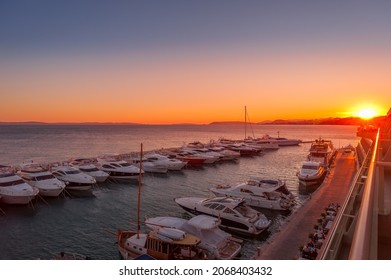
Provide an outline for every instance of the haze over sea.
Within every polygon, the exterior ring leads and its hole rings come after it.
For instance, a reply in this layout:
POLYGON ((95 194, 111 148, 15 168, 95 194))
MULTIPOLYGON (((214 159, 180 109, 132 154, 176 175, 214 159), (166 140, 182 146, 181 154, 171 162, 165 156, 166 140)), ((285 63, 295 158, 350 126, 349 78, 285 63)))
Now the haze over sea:
MULTIPOLYGON (((137 182, 105 183, 94 187, 93 197, 48 199, 46 204, 39 200, 34 204, 34 208, 26 206, 21 207, 0 205, 7 215, 0 215, 0 259, 48 259, 62 251, 75 252, 86 255, 93 259, 119 259, 115 236, 109 231, 116 232, 117 228, 125 228, 136 229, 137 189, 137 182)), ((120 153, 139 152, 141 142, 145 151, 180 146, 193 141, 207 142, 221 138, 244 139, 244 125, 63 125, 47 124, 45 125, 0 125, 0 164, 14 165, 31 160, 43 163, 67 160, 74 157, 95 157, 104 153, 120 153)), ((282 179, 297 198, 297 208, 306 201, 308 194, 299 189, 298 181, 295 175, 306 157, 310 144, 301 144, 301 146, 283 147, 276 151, 265 152, 260 156, 249 158, 240 158, 237 163, 220 163, 195 169, 193 168, 161 175, 147 174, 143 176, 141 217, 166 216, 190 217, 172 199, 183 196, 206 196, 211 195, 208 189, 217 184, 234 184, 244 181, 250 176, 261 176, 267 178, 282 179)), ((267 134, 310 141, 320 137, 332 140, 336 148, 350 144, 357 145, 356 126, 276 125, 255 125, 247 129, 247 135, 258 137, 267 134)), ((273 222, 269 230, 256 238, 244 237, 241 259, 249 259, 254 255, 257 247, 276 231, 287 216, 286 214, 263 211, 273 222)))

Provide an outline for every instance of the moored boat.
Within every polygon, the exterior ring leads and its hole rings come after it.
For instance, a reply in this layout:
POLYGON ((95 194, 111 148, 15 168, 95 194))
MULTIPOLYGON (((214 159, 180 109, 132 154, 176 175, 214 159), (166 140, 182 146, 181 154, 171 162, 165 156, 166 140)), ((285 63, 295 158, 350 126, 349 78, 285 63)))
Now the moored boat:
POLYGON ((217 217, 221 220, 221 228, 234 231, 238 233, 250 235, 258 235, 268 228, 271 222, 260 212, 253 209, 246 205, 243 199, 223 197, 204 198, 200 197, 183 197, 181 198, 176 198, 175 202, 185 210, 194 215, 198 215, 202 214, 217 217))
POLYGON ((130 260, 146 254, 158 260, 204 259, 206 255, 198 246, 200 244, 201 240, 193 235, 184 232, 179 230, 171 229, 158 228, 147 233, 139 233, 135 231, 127 231, 119 229, 117 233, 117 237, 118 249, 123 259, 130 260))
POLYGON ((56 197, 60 195, 66 186, 64 182, 56 178, 49 170, 45 169, 40 165, 35 163, 30 163, 26 164, 22 164, 18 173, 26 182, 32 186, 37 188, 39 191, 39 195, 41 196, 56 197))
POLYGON ((247 204, 254 207, 265 208, 275 210, 291 210, 294 205, 294 196, 287 188, 284 182, 280 180, 273 180, 254 177, 252 177, 245 182, 233 186, 227 185, 219 185, 210 189, 216 196, 224 196, 244 199, 247 204))
POLYGON ((27 183, 9 167, 0 168, 0 191, 1 203, 10 204, 27 204, 33 200, 39 192, 38 188, 33 187, 27 183))
POLYGON ((306 161, 308 162, 304 162, 297 175, 300 184, 304 186, 308 186, 320 184, 324 179, 327 173, 327 171, 323 165, 319 162, 313 161, 306 161))
POLYGON ((146 219, 145 223, 149 228, 154 229, 161 227, 163 227, 179 229, 196 236, 201 240, 199 247, 205 250, 208 255, 208 259, 219 259, 224 260, 233 259, 240 253, 241 245, 233 240, 232 235, 221 230, 219 227, 221 221, 217 218, 206 215, 199 215, 188 220, 176 217, 155 217, 146 219))

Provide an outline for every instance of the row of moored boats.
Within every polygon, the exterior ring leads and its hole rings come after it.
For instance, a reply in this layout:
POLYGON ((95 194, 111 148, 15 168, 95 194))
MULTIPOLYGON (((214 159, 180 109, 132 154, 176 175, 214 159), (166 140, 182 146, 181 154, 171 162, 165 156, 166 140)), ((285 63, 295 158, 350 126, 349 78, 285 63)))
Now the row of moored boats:
MULTIPOLYGON (((203 144, 199 142, 193 142, 182 148, 162 150, 158 153, 154 152, 145 154, 141 159, 137 154, 124 156, 108 154, 95 158, 77 158, 70 161, 43 165, 34 162, 24 163, 17 166, 8 166, 0 165, 0 203, 9 204, 27 204, 37 196, 55 197, 65 192, 89 192, 94 184, 103 182, 109 178, 116 180, 138 179, 140 173, 148 172, 159 173, 166 173, 171 170, 180 170, 187 166, 196 166, 231 160, 235 161, 242 156, 251 156, 259 154, 266 149, 278 149, 278 140, 266 139, 246 139, 246 141, 236 141, 224 139, 220 140, 209 144, 203 144), (140 160, 142 168, 140 172, 140 160)), ((281 145, 286 145, 286 142, 281 142, 281 145)), ((287 141, 282 139, 279 141, 287 141)))

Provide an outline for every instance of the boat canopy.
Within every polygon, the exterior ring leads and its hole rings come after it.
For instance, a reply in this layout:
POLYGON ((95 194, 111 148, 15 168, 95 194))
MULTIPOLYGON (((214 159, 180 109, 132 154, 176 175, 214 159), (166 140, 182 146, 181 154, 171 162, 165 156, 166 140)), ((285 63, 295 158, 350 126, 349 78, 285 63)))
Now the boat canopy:
POLYGON ((193 226, 202 230, 208 229, 212 229, 217 227, 220 223, 219 219, 217 218, 205 215, 198 215, 189 220, 188 223, 189 225, 193 226))

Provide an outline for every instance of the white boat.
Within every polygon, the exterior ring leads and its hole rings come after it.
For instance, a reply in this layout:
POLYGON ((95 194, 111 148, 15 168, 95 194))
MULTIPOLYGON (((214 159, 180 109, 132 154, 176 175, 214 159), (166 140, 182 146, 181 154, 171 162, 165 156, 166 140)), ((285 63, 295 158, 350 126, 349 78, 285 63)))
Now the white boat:
POLYGON ((243 198, 249 206, 278 210, 290 210, 294 205, 294 195, 286 188, 285 183, 280 180, 272 180, 255 177, 251 177, 250 179, 243 183, 234 186, 226 185, 219 185, 210 189, 215 195, 239 198, 243 198))
POLYGON ((221 220, 221 228, 249 235, 258 235, 268 228, 271 222, 261 213, 251 208, 245 204, 243 199, 223 197, 204 198, 198 197, 185 197, 181 198, 176 198, 175 202, 185 210, 194 215, 204 214, 217 217, 221 220))
MULTIPOLYGON (((139 178, 140 170, 139 168, 133 165, 132 165, 124 160, 110 159, 98 159, 98 167, 109 174, 111 178, 116 179, 137 179, 139 178)), ((140 173, 144 173, 143 169, 140 173)))
POLYGON ((27 164, 22 164, 18 173, 26 182, 32 186, 37 188, 39 191, 39 195, 43 196, 56 197, 60 195, 66 186, 64 182, 56 178, 49 170, 45 169, 40 165, 35 163, 31 163, 27 164))
POLYGON ((185 167, 187 163, 178 159, 174 158, 170 158, 166 156, 156 153, 148 153, 144 155, 145 158, 152 162, 158 163, 162 165, 167 167, 168 170, 176 170, 176 171, 180 170, 185 167))
POLYGON ((281 137, 272 137, 270 135, 266 134, 262 137, 257 139, 257 141, 261 141, 259 142, 265 141, 269 142, 272 141, 276 143, 281 147, 282 146, 296 146, 302 143, 302 140, 298 139, 292 139, 281 137))
POLYGON ((304 186, 308 186, 320 184, 324 179, 327 172, 325 168, 320 162, 312 161, 306 161, 308 162, 304 162, 297 175, 300 184, 304 186))
POLYGON ((71 159, 71 164, 75 167, 76 167, 81 171, 84 173, 89 175, 95 178, 96 182, 101 183, 107 180, 109 176, 109 174, 99 169, 98 168, 95 163, 96 163, 96 159, 88 158, 76 158, 72 160, 71 159))
POLYGON ((109 176, 110 175, 106 172, 102 170, 98 169, 98 167, 94 164, 82 164, 78 166, 79 170, 86 174, 92 176, 94 179, 95 177, 96 182, 101 183, 105 181, 106 181, 109 176))
POLYGON ((319 138, 312 142, 309 151, 308 160, 311 161, 316 161, 318 162, 325 167, 328 167, 335 152, 332 141, 319 138))
POLYGON ((209 147, 209 150, 217 152, 222 155, 222 161, 234 161, 239 159, 240 157, 240 153, 232 150, 227 149, 221 146, 216 146, 214 143, 213 145, 209 147))
MULTIPOLYGON (((145 172, 154 173, 158 173, 165 174, 168 172, 168 168, 166 164, 155 161, 153 161, 145 157, 143 157, 142 160, 142 170, 145 172)), ((130 160, 133 166, 139 167, 140 165, 140 160, 139 156, 133 156, 135 157, 131 157, 130 160)))
POLYGON ((66 184, 65 190, 76 191, 88 191, 92 189, 92 185, 96 183, 96 180, 91 176, 87 174, 83 173, 78 169, 74 167, 70 166, 56 166, 58 167, 53 167, 52 171, 53 175, 66 184))
POLYGON ((226 260, 233 259, 240 253, 241 245, 237 242, 233 241, 232 235, 223 231, 219 228, 220 222, 218 218, 213 217, 206 215, 199 215, 188 220, 176 217, 155 217, 146 219, 145 223, 149 228, 154 229, 161 227, 178 229, 191 234, 201 239, 201 242, 198 246, 208 252, 208 259, 217 259, 226 260))
POLYGON ((39 191, 37 188, 33 187, 24 181, 19 175, 15 174, 11 168, 2 166, 4 168, 0 168, 0 192, 1 202, 7 204, 28 204, 31 200, 35 198, 39 191))

